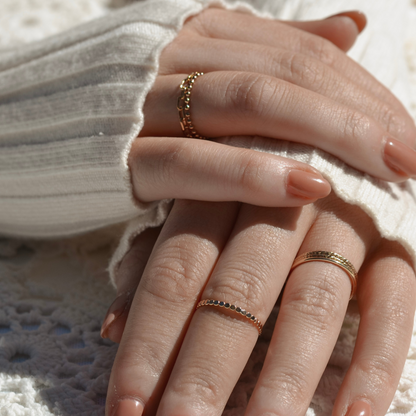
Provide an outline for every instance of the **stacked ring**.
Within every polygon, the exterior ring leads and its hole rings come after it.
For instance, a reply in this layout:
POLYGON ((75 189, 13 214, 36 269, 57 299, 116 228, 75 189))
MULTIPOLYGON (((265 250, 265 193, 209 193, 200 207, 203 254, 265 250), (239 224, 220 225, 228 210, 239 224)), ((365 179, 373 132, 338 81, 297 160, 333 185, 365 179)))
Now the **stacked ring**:
POLYGON ((355 292, 357 284, 357 271, 349 260, 339 254, 333 252, 323 251, 313 251, 302 254, 295 259, 291 269, 292 270, 298 266, 306 262, 317 261, 327 262, 333 264, 342 269, 346 272, 350 280, 351 286, 350 301, 353 296, 355 292))
POLYGON ((177 109, 179 112, 180 125, 185 136, 189 138, 206 139, 205 137, 198 134, 195 129, 193 125, 191 120, 190 107, 190 102, 192 89, 196 79, 204 74, 203 73, 197 72, 193 72, 186 78, 182 82, 180 86, 181 94, 177 102, 177 109))
POLYGON ((237 306, 224 301, 214 300, 204 299, 206 300, 202 300, 197 304, 196 309, 205 306, 211 306, 224 308, 239 314, 248 320, 257 328, 259 336, 262 333, 263 325, 260 320, 253 315, 249 312, 237 306))

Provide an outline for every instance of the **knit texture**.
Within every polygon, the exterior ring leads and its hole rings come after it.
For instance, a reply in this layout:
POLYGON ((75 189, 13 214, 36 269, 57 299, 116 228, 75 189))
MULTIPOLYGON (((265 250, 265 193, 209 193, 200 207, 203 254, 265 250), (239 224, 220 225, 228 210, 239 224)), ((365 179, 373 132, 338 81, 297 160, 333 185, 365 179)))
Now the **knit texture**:
MULTIPOLYGON (((67 2, 48 0, 2 0, 0 7, 0 74, 0 226, 1 233, 37 237, 73 234, 132 218, 117 255, 121 258, 132 235, 140 230, 163 220, 167 212, 166 204, 140 207, 132 201, 125 156, 131 139, 140 126, 142 91, 125 105, 124 96, 129 97, 128 89, 141 85, 148 89, 153 78, 144 76, 141 71, 156 71, 158 51, 177 32, 185 14, 201 9, 183 1, 173 9, 161 9, 170 15, 168 21, 145 25, 140 24, 146 4, 137 6, 136 12, 116 11, 117 20, 105 19, 35 45, 21 46, 17 50, 12 46, 45 38, 62 30, 108 13, 131 1, 74 0, 67 2), (134 60, 134 76, 119 69, 120 61, 107 66, 105 60, 106 46, 115 36, 141 48, 155 47, 147 56, 140 48, 141 58, 150 60, 148 66, 134 60), (87 51, 101 51, 101 80, 88 84, 87 73, 95 64, 87 51), (73 93, 76 100, 86 97, 90 113, 84 114, 68 102, 61 103, 60 98, 67 99, 65 91, 73 93), (127 132, 122 130, 124 111, 133 127, 127 132), (99 89, 113 85, 123 99, 99 89), (71 53, 81 60, 68 59, 71 53), (134 37, 143 35, 143 43, 134 37), (164 39, 152 39, 156 33, 164 39), (52 102, 44 99, 56 95, 52 102)), ((100 339, 99 328, 107 308, 114 296, 114 291, 107 283, 106 261, 114 250, 114 241, 122 235, 125 226, 122 224, 77 238, 47 242, 0 240, 0 416, 75 415, 103 415, 108 378, 117 348, 116 344, 100 339)), ((385 192, 379 183, 361 177, 341 164, 307 148, 283 144, 270 150, 311 161, 329 175, 340 196, 351 202, 360 204, 373 217, 382 233, 402 242, 414 254, 414 203, 410 188, 385 192), (343 194, 342 174, 357 179, 347 193, 343 194), (389 205, 394 194, 404 198, 399 206, 389 205), (389 209, 378 211, 383 202, 389 209), (383 229, 383 216, 387 216, 386 225, 383 229), (368 199, 376 201, 368 206, 368 199)), ((356 3, 349 1, 345 8, 369 8, 368 13, 386 12, 392 22, 384 24, 386 48, 375 52, 370 41, 377 42, 378 28, 370 25, 351 54, 374 68, 374 73, 395 91, 412 112, 416 113, 415 97, 416 67, 416 24, 406 26, 403 22, 412 16, 405 1, 393 3, 356 3), (370 57, 380 52, 389 64, 382 67, 370 57), (407 29, 407 43, 394 36, 405 35, 407 29), (397 42, 404 47, 389 48, 397 42)), ((349 363, 359 322, 359 316, 352 312, 347 315, 333 354, 308 410, 307 415, 330 415, 335 396, 349 363)), ((277 313, 275 308, 227 406, 225 415, 242 415, 262 365, 277 313)), ((297 0, 276 2, 257 1, 255 5, 261 10, 289 18, 322 17, 344 7, 343 2, 297 0)), ((406 366, 388 415, 416 415, 416 333, 414 329, 406 366)), ((260 138, 253 138, 252 145, 260 150, 268 150, 260 138)), ((130 55, 120 48, 121 67, 130 55)), ((153 1, 154 9, 163 2, 153 1)))

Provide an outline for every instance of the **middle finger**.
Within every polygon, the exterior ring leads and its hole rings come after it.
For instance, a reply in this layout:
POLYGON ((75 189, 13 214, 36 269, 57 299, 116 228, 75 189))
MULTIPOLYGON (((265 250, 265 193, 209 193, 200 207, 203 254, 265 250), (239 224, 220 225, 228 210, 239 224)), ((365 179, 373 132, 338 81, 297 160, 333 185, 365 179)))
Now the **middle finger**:
MULTIPOLYGON (((301 242, 313 219, 313 210, 307 207, 300 209, 271 209, 244 205, 240 211, 238 220, 232 234, 202 295, 202 299, 212 299, 227 302, 241 308, 254 315, 262 322, 266 320, 277 298, 301 242)), ((229 309, 206 306, 198 309, 195 313, 176 362, 160 404, 157 415, 162 416, 174 414, 220 415, 234 386, 246 363, 258 336, 257 328, 247 319, 229 309)))

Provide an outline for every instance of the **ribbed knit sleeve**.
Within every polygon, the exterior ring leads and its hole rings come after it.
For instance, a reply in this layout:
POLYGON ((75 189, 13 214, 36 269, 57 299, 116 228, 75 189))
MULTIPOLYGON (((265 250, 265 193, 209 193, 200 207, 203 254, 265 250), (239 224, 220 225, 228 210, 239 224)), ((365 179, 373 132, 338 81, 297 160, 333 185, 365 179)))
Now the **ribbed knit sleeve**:
MULTIPOLYGON (((243 3, 234 3, 231 7, 214 0, 149 0, 134 4, 49 39, 0 53, 0 234, 31 237, 50 237, 65 236, 127 221, 127 229, 111 262, 110 271, 114 277, 119 263, 135 235, 145 228, 161 223, 167 215, 167 203, 157 203, 141 206, 133 200, 127 161, 130 146, 143 125, 142 106, 158 72, 158 60, 163 47, 173 40, 186 18, 199 12, 208 5, 250 9, 243 3)), ((276 18, 297 19, 321 18, 345 9, 362 9, 370 18, 370 22, 351 54, 386 85, 409 107, 416 104, 416 97, 409 96, 409 69, 406 65, 404 53, 406 19, 410 5, 406 0, 395 2, 381 0, 376 3, 357 0, 250 0, 257 10, 276 18)), ((409 181, 404 184, 388 184, 351 169, 339 160, 318 150, 297 144, 276 141, 271 144, 261 138, 245 139, 241 143, 237 137, 229 144, 248 146, 260 151, 268 151, 309 163, 319 169, 329 180, 338 196, 348 203, 359 205, 373 220, 383 237, 400 242, 416 260, 416 181, 409 181)))
POLYGON ((164 214, 164 206, 157 203, 141 206, 133 200, 127 161, 131 143, 140 131, 143 123, 142 107, 146 96, 157 74, 159 52, 173 39, 186 17, 201 10, 201 2, 184 0, 174 2, 167 0, 156 0, 135 4, 46 40, 21 46, 16 50, 2 51, 0 62, 0 234, 7 235, 33 237, 55 237, 79 233, 138 217, 147 224, 160 222, 164 214))

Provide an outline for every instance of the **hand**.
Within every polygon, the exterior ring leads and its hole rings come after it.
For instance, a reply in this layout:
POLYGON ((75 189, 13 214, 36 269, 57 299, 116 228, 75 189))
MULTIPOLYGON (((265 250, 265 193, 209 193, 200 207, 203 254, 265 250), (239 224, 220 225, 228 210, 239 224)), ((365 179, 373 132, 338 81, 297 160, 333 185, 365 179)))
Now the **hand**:
MULTIPOLYGON (((296 254, 318 250, 334 251, 349 259, 359 271, 357 297, 361 320, 352 362, 337 397, 333 415, 342 416, 353 406, 364 406, 377 416, 385 414, 395 392, 407 353, 412 331, 416 292, 415 275, 405 250, 398 244, 381 239, 372 222, 359 208, 351 207, 332 195, 304 208, 266 208, 234 203, 211 203, 192 201, 176 201, 149 259, 129 311, 129 299, 122 295, 114 302, 118 309, 109 312, 123 315, 121 320, 116 319, 107 329, 110 339, 120 338, 127 315, 127 322, 111 375, 107 399, 107 415, 118 405, 120 414, 140 415, 143 405, 147 415, 220 415, 257 339, 257 329, 246 320, 212 307, 194 308, 200 299, 218 299, 233 303, 255 314, 264 323, 286 282, 279 314, 264 365, 245 415, 304 415, 334 346, 344 317, 351 289, 350 282, 344 271, 331 264, 316 262, 300 265, 286 278, 296 254)), ((143 242, 150 237, 141 235, 121 265, 118 283, 133 295, 148 255, 143 250, 143 242)), ((149 231, 151 240, 159 231, 149 231)))
POLYGON ((414 122, 394 96, 339 48, 349 49, 358 34, 357 27, 349 17, 340 16, 317 22, 291 23, 260 19, 250 15, 217 9, 208 9, 187 21, 177 38, 161 54, 159 74, 144 106, 145 123, 139 138, 133 144, 129 159, 135 196, 139 200, 145 202, 166 198, 178 198, 213 201, 237 200, 263 206, 300 206, 327 195, 329 187, 318 172, 300 163, 246 149, 237 149, 221 144, 183 138, 176 108, 180 82, 193 70, 207 73, 196 80, 192 95, 192 119, 199 133, 209 137, 232 135, 257 135, 299 142, 318 147, 340 158, 353 167, 385 180, 399 182, 416 175, 416 153, 410 148, 415 146, 416 132, 414 122))

